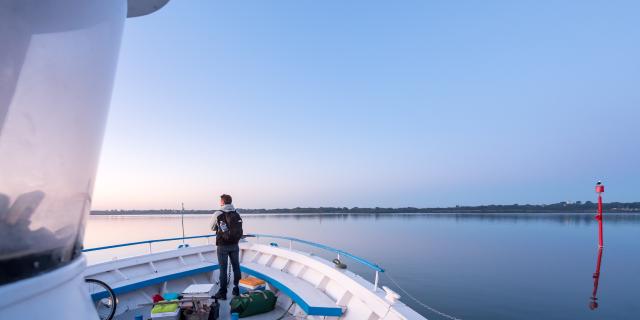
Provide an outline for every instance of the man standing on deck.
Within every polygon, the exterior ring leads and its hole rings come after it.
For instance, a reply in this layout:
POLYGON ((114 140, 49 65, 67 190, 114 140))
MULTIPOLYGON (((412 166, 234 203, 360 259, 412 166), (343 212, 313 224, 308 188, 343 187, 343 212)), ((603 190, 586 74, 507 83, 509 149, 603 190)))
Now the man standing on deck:
POLYGON ((239 281, 241 277, 239 259, 239 248, 238 243, 243 234, 241 217, 236 211, 232 203, 232 196, 223 193, 220 198, 220 203, 221 209, 215 212, 210 223, 211 230, 216 232, 217 257, 220 268, 219 285, 219 289, 214 298, 222 300, 226 300, 228 283, 227 274, 227 270, 228 260, 231 259, 231 266, 234 274, 232 295, 236 296, 239 295, 239 281))

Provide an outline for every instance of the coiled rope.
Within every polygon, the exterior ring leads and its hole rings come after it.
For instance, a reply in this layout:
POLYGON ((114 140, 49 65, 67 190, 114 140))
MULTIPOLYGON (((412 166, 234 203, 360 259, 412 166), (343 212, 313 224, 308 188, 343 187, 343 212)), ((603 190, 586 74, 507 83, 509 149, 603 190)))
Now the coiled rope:
POLYGON ((381 273, 384 275, 402 292, 408 297, 418 304, 430 311, 445 318, 452 320, 463 320, 461 319, 456 317, 445 313, 438 310, 424 303, 412 295, 404 289, 390 276, 385 272, 386 273, 381 273))

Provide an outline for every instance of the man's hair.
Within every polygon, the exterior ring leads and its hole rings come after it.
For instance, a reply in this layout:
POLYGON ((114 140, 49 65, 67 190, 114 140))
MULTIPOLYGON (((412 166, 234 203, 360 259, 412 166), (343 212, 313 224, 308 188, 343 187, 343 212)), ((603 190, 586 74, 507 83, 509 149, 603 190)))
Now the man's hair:
POLYGON ((223 201, 225 205, 227 204, 231 204, 232 202, 232 197, 230 195, 224 194, 219 197, 223 200, 223 201))

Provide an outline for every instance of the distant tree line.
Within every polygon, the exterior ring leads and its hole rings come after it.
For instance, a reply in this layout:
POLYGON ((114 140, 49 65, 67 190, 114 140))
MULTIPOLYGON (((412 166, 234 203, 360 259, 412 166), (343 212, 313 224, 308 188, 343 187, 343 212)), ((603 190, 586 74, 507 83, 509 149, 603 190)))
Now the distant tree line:
MULTIPOLYGON (((324 207, 304 208, 300 207, 290 208, 266 209, 238 209, 238 212, 245 214, 273 214, 292 213, 315 214, 332 213, 355 214, 383 214, 406 213, 594 213, 597 209, 597 204, 590 201, 583 202, 579 201, 571 203, 566 202, 538 205, 525 204, 468 206, 462 206, 435 208, 419 208, 413 207, 391 208, 386 208, 376 207, 372 208, 346 207, 324 207)), ((119 215, 180 214, 181 210, 95 210, 90 213, 94 215, 119 215)), ((640 202, 623 203, 621 202, 610 202, 602 204, 604 211, 613 213, 640 212, 640 202)), ((211 214, 213 210, 185 210, 185 214, 211 214)))

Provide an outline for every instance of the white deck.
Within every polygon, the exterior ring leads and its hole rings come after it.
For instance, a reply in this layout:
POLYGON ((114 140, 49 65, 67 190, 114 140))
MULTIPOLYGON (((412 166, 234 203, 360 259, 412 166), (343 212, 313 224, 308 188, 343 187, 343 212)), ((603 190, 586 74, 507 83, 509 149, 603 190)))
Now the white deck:
MULTIPOLYGON (((392 302, 385 300, 385 293, 380 289, 374 290, 373 284, 348 270, 337 269, 331 262, 305 252, 266 245, 245 242, 240 244, 241 252, 240 256, 242 273, 256 276, 267 281, 269 289, 273 290, 278 296, 277 310, 265 315, 250 319, 274 319, 283 314, 293 301, 295 305, 290 309, 290 315, 305 319, 425 319, 400 301, 392 302)), ((190 284, 201 283, 211 283, 216 284, 219 273, 217 264, 216 247, 212 245, 196 246, 103 263, 89 266, 85 273, 85 277, 103 280, 114 288, 119 300, 117 316, 119 320, 131 319, 142 305, 149 303, 154 294, 169 292, 180 292, 190 284)), ((228 308, 228 301, 221 301, 221 306, 228 308)), ((221 311, 221 316, 228 316, 228 311, 221 311)), ((148 317, 148 313, 142 315, 148 317)))
MULTIPOLYGON (((247 262, 242 262, 242 268, 252 275, 265 280, 266 276, 274 280, 288 288, 294 288, 292 293, 287 293, 288 295, 295 294, 308 304, 308 307, 317 309, 321 308, 326 309, 330 309, 341 308, 337 306, 335 301, 329 297, 326 293, 314 286, 310 283, 302 279, 280 270, 276 270, 257 263, 247 262), (247 270, 252 270, 252 272, 247 270)), ((269 283, 273 286, 275 286, 273 281, 269 283)), ((281 292, 287 289, 280 289, 281 292)))

